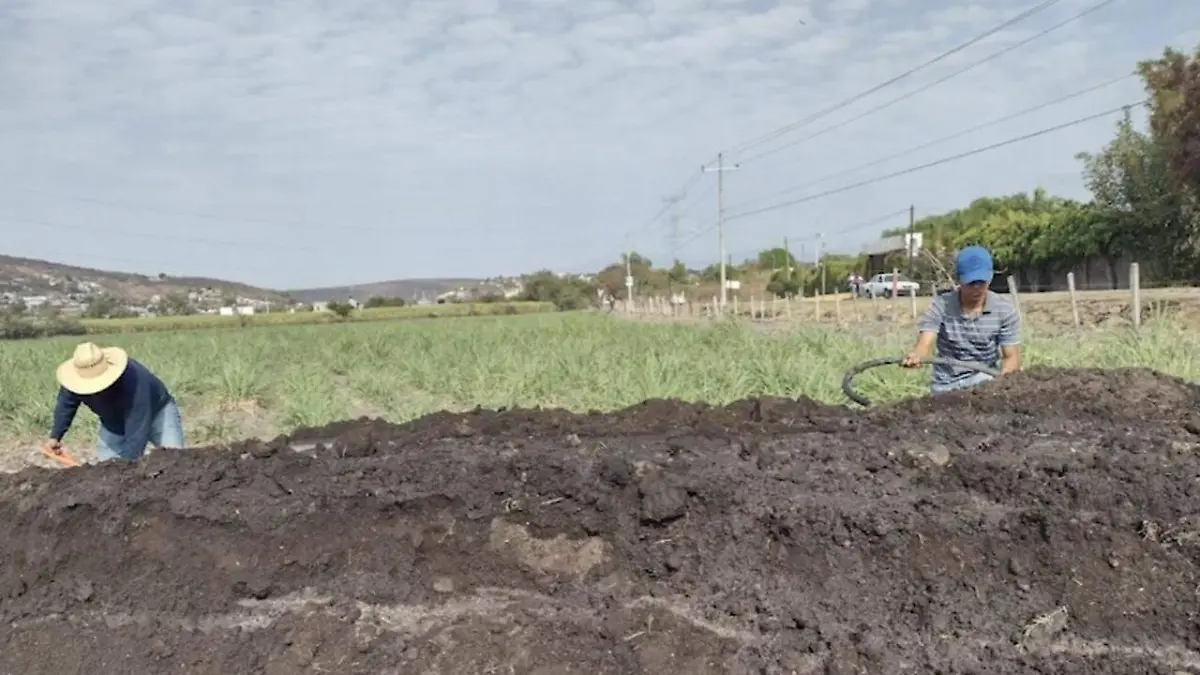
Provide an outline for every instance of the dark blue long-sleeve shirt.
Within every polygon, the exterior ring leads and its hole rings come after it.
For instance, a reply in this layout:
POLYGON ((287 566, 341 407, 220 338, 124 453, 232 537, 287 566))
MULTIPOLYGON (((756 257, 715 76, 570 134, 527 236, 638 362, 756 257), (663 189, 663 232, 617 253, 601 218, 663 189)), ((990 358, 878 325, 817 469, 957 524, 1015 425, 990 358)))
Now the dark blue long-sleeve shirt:
POLYGON ((157 415, 173 398, 164 382, 138 361, 129 358, 127 367, 118 380, 108 389, 92 395, 78 395, 62 387, 59 388, 51 437, 60 440, 70 428, 80 404, 85 405, 98 416, 103 427, 113 434, 123 437, 125 446, 132 450, 144 449, 149 440, 152 422, 157 415))

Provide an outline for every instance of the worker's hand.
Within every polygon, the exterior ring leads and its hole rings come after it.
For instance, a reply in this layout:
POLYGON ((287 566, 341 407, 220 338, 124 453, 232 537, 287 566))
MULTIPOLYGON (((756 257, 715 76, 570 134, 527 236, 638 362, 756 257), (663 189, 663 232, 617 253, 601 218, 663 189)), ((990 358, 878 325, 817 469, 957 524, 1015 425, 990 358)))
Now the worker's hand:
POLYGON ((60 454, 62 451, 62 445, 60 441, 52 438, 48 438, 43 443, 43 449, 47 452, 56 454, 60 454))
POLYGON ((901 361, 900 366, 906 368, 912 368, 919 367, 922 363, 922 358, 917 352, 910 352, 901 361))

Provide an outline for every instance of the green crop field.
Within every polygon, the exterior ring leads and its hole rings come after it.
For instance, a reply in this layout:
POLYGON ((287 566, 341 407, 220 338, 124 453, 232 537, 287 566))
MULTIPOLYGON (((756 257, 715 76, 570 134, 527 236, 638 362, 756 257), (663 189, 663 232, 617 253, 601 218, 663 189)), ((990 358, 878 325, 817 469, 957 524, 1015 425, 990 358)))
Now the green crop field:
MULTIPOLYGON (((101 344, 123 346, 163 377, 181 402, 190 443, 208 443, 249 436, 270 436, 296 428, 364 414, 404 421, 436 410, 508 406, 559 406, 577 410, 617 408, 654 397, 675 397, 719 403, 759 394, 811 397, 841 404, 840 379, 847 368, 866 359, 903 353, 912 340, 909 330, 878 326, 848 331, 815 327, 770 334, 735 324, 705 327, 641 323, 585 313, 424 321, 285 326, 259 330, 124 334, 96 337, 101 344)), ((1200 378, 1196 335, 1163 321, 1144 328, 1138 336, 1128 331, 1088 332, 1075 337, 1033 338, 1026 346, 1029 365, 1145 366, 1191 379, 1200 378)), ((55 391, 54 369, 81 337, 8 342, 0 353, 0 434, 11 444, 41 437, 49 427, 55 391)), ((862 376, 863 391, 878 401, 925 393, 928 373, 886 368, 862 376)), ((73 447, 89 446, 96 427, 92 414, 83 410, 66 442, 73 447)))

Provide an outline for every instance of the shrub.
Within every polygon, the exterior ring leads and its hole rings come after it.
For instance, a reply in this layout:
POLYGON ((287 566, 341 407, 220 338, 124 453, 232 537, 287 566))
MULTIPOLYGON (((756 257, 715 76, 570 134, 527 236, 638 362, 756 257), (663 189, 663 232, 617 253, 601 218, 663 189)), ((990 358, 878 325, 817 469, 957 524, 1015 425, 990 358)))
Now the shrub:
POLYGON ((766 286, 766 290, 778 297, 788 297, 797 295, 801 289, 801 284, 798 280, 788 277, 782 273, 776 272, 766 286))
POLYGON ((9 340, 30 339, 69 335, 83 335, 87 333, 86 328, 80 323, 76 321, 62 318, 44 319, 39 320, 26 318, 7 317, 0 321, 0 340, 9 340))

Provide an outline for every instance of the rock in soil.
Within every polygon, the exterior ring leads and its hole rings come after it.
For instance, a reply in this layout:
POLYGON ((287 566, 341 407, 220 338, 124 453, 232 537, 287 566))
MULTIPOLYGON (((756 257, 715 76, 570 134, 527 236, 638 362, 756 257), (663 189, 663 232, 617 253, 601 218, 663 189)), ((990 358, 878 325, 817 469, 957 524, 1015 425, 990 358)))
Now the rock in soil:
POLYGON ((1196 455, 1197 388, 1151 372, 1035 370, 969 391, 860 411, 802 400, 758 399, 721 407, 656 399, 609 415, 527 410, 438 413, 401 426, 364 419, 228 447, 156 453, 135 467, 110 464, 63 470, 31 468, 0 480, 0 672, 31 675, 211 673, 725 675, 856 673, 1128 674, 1196 672, 1200 665, 1197 591, 1200 581, 1200 457, 1196 455))

